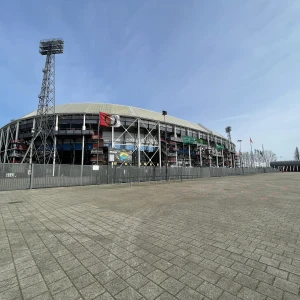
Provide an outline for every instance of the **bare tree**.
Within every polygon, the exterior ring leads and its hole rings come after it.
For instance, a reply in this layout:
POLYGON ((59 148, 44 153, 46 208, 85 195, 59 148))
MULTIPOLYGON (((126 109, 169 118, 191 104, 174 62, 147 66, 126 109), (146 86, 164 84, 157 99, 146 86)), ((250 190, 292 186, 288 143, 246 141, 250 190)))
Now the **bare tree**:
POLYGON ((296 147, 294 155, 294 159, 297 161, 299 161, 300 159, 299 151, 298 147, 296 147))
POLYGON ((243 152, 242 154, 242 158, 241 158, 243 166, 246 167, 250 167, 251 163, 251 156, 249 152, 243 152))
POLYGON ((277 159, 275 152, 274 154, 271 150, 268 150, 264 151, 264 155, 263 153, 266 162, 266 166, 268 167, 270 166, 270 162, 278 160, 277 159))

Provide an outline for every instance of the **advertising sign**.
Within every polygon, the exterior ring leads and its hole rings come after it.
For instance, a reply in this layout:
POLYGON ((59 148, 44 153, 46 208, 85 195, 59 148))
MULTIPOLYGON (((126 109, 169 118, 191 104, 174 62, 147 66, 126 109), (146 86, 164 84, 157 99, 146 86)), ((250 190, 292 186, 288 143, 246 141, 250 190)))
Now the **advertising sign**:
POLYGON ((109 161, 111 162, 115 162, 120 164, 124 163, 128 163, 131 164, 132 162, 132 151, 129 151, 121 149, 116 149, 110 148, 109 151, 109 161))

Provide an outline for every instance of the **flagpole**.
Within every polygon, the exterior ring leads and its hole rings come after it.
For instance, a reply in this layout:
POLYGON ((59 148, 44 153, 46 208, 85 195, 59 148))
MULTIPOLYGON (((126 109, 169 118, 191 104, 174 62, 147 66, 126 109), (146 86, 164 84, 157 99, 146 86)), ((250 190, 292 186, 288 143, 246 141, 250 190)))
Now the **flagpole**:
POLYGON ((253 158, 252 145, 252 141, 250 137, 250 141, 251 153, 251 169, 253 166, 253 158))

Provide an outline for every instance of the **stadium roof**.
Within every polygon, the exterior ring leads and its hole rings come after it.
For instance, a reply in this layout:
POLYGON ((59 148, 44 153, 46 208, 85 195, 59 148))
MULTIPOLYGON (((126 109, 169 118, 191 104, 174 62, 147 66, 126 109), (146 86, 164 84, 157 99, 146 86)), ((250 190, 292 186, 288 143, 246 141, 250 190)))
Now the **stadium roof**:
MULTIPOLYGON (((115 104, 105 103, 71 103, 69 104, 56 105, 55 110, 56 114, 98 114, 99 112, 103 112, 111 114, 116 114, 124 116, 137 117, 146 119, 159 121, 163 122, 164 118, 161 113, 135 107, 115 104)), ((184 120, 169 115, 165 117, 167 123, 192 129, 204 132, 205 133, 210 133, 222 138, 226 139, 225 137, 217 133, 212 131, 201 125, 197 124, 184 120)), ((36 115, 36 111, 32 112, 32 113, 25 115, 22 119, 28 118, 36 115)))

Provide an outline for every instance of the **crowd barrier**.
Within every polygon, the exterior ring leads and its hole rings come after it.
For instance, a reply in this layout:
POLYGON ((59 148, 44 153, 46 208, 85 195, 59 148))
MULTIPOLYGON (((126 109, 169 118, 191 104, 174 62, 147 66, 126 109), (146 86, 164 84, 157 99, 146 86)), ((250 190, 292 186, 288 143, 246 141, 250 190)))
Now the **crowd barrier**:
POLYGON ((72 186, 87 185, 94 185, 128 183, 155 181, 182 180, 200 178, 246 175, 265 173, 278 172, 278 169, 268 168, 227 168, 193 167, 152 167, 116 166, 68 165, 10 164, 0 164, 0 191, 13 190, 72 186))

